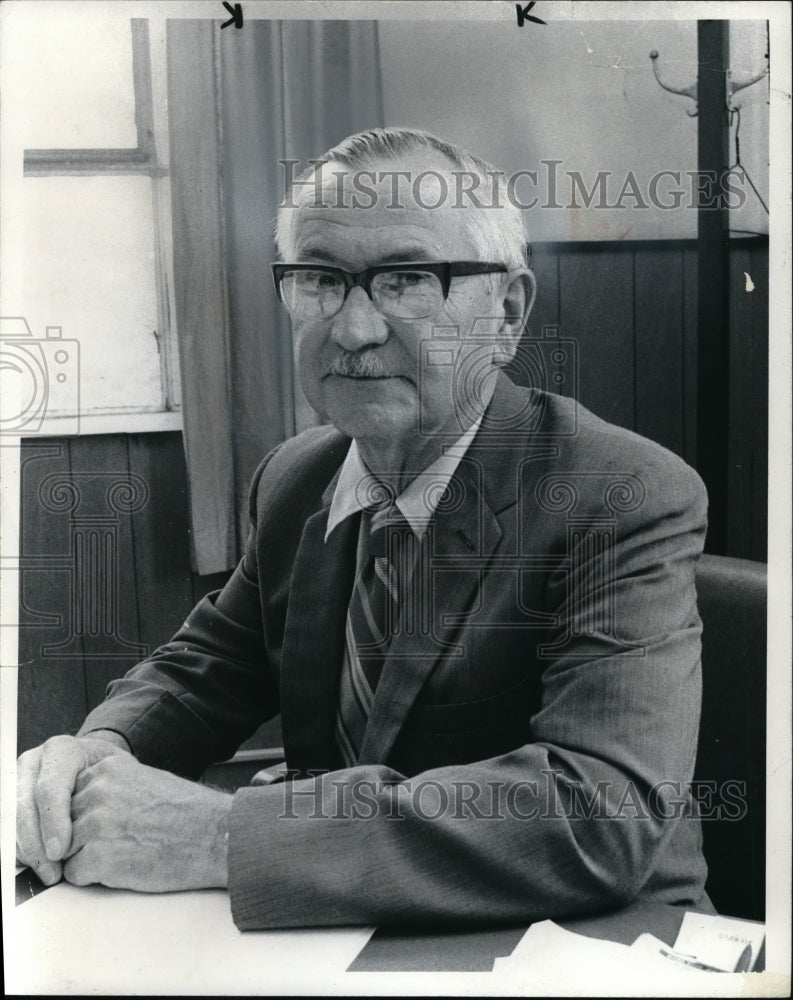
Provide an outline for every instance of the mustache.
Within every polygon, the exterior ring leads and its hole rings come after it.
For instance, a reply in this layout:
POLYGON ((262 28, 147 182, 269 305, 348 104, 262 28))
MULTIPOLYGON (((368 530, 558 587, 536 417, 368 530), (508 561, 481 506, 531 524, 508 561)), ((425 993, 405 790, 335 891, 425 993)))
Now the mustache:
POLYGON ((376 353, 371 350, 362 350, 364 351, 352 352, 344 351, 337 356, 328 370, 329 375, 364 378, 385 378, 390 377, 390 373, 385 367, 376 353))

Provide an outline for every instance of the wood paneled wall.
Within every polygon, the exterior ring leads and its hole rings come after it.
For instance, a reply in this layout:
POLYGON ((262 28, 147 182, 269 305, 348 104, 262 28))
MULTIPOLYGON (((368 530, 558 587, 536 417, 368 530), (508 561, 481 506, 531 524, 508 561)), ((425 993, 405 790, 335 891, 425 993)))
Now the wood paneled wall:
MULTIPOLYGON (((202 595, 222 584, 226 576, 198 577, 191 572, 186 471, 180 433, 159 433, 25 441, 22 452, 22 516, 20 600, 19 746, 22 751, 57 733, 77 730, 87 710, 102 699, 106 684, 170 636, 202 595)), ((559 326, 559 337, 576 342, 578 358, 577 395, 583 404, 601 416, 656 440, 696 465, 696 250, 694 244, 539 245, 533 255, 539 293, 530 331, 537 338, 546 326, 559 326)), ((732 251, 731 350, 731 432, 728 554, 761 560, 766 559, 767 343, 767 241, 745 240, 735 244, 732 251), (755 289, 747 293, 746 273, 755 289)), ((279 743, 278 724, 269 724, 246 747, 279 743)))
POLYGON ((201 596, 224 583, 225 575, 199 578, 191 572, 185 465, 180 432, 131 435, 109 435, 25 441, 22 448, 22 504, 18 707, 20 751, 55 733, 75 731, 89 708, 102 699, 107 683, 169 637, 201 596), (127 495, 139 509, 127 514, 127 495))
MULTIPOLYGON (((597 415, 657 441, 697 468, 697 254, 695 241, 674 242, 545 244, 534 247, 533 265, 539 293, 529 327, 533 337, 541 337, 543 325, 558 325, 559 337, 576 342, 578 358, 577 399, 597 415)), ((730 343, 730 431, 728 497, 710 500, 727 504, 728 536, 725 555, 765 561, 767 556, 768 348, 768 242, 766 236, 732 241, 730 263, 729 339, 730 343)))

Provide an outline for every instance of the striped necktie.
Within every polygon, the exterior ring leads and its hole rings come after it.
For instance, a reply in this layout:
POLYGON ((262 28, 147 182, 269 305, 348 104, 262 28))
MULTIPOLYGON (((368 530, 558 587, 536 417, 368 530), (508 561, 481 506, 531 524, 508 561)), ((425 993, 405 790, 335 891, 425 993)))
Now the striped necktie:
POLYGON ((414 550, 412 529, 394 504, 375 511, 364 510, 361 523, 362 556, 347 613, 345 651, 341 677, 336 727, 336 739, 346 766, 353 766, 357 761, 375 692, 391 640, 397 629, 400 587, 404 586, 414 550))

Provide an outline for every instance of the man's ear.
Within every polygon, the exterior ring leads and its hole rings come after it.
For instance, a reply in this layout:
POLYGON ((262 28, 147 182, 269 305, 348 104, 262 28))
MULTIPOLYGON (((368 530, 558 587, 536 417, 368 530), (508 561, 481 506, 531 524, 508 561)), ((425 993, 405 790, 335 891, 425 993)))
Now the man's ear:
POLYGON ((536 282, 532 271, 528 269, 517 269, 509 272, 505 277, 501 289, 504 317, 498 332, 499 348, 503 364, 513 359, 528 321, 536 296, 536 282))

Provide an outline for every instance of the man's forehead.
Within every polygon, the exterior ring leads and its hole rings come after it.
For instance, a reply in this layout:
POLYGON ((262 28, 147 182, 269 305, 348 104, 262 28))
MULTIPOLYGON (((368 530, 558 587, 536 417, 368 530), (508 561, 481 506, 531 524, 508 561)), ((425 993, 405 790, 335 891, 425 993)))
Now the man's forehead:
POLYGON ((295 252, 301 257, 358 260, 361 267, 377 263, 415 260, 469 258, 474 251, 473 243, 457 218, 434 213, 384 209, 368 211, 350 208, 305 209, 298 211, 295 233, 295 252))
POLYGON ((451 165, 434 158, 419 158, 409 160, 383 161, 366 168, 354 168, 330 162, 321 169, 321 183, 303 192, 303 206, 295 211, 296 251, 303 253, 318 243, 348 241, 354 245, 378 250, 378 256, 385 258, 383 251, 389 245, 402 252, 391 256, 406 260, 431 256, 470 255, 474 249, 465 224, 466 210, 455 206, 450 187, 451 165))

